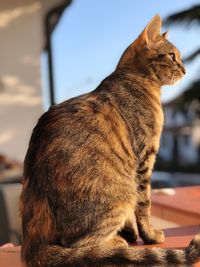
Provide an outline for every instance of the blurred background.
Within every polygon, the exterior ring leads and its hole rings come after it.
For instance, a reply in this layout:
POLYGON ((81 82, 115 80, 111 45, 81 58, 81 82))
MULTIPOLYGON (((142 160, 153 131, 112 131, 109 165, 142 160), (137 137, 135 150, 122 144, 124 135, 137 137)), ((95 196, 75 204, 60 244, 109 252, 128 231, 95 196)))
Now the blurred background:
POLYGON ((20 242, 20 224, 17 205, 21 188, 23 162, 32 130, 40 115, 52 105, 72 97, 92 90, 108 75, 114 70, 121 55, 125 49, 140 33, 155 14, 159 13, 163 19, 163 31, 169 30, 169 39, 181 52, 186 67, 187 73, 183 80, 173 87, 166 86, 162 91, 162 99, 165 116, 165 124, 161 142, 161 146, 152 180, 153 188, 174 187, 200 184, 200 59, 200 2, 193 0, 174 1, 170 3, 161 1, 131 0, 72 0, 14 0, 10 1, 0 1, 0 244, 11 241, 16 244, 20 242))

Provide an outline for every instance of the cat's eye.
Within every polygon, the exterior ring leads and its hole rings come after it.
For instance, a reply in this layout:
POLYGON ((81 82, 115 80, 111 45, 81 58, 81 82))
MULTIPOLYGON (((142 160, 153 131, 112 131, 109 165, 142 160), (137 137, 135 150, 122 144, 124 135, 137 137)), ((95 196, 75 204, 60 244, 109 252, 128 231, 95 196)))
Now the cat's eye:
POLYGON ((169 53, 169 55, 172 61, 176 61, 176 57, 174 53, 169 53))

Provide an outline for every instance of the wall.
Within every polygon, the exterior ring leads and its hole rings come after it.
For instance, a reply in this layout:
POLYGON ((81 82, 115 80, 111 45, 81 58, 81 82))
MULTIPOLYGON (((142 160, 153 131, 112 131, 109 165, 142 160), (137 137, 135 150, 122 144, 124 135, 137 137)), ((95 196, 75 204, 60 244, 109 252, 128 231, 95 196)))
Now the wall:
POLYGON ((26 152, 31 132, 38 118, 42 112, 42 99, 41 92, 40 69, 40 56, 43 44, 43 34, 41 10, 41 1, 13 0, 11 1, 0 1, 0 153, 4 153, 11 157, 22 161, 26 152))

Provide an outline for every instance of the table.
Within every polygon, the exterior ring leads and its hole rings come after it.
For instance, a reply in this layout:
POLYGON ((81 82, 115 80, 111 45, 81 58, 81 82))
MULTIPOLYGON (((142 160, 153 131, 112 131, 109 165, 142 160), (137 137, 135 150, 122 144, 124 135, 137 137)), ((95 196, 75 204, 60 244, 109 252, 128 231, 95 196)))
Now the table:
POLYGON ((180 225, 185 225, 200 224, 200 186, 190 186, 188 187, 182 187, 173 189, 175 194, 171 195, 160 193, 153 193, 151 198, 152 204, 151 211, 152 215, 165 220, 171 221, 180 225))
MULTIPOLYGON (((140 239, 134 246, 141 248, 145 247, 152 247, 173 248, 185 248, 189 243, 195 234, 199 233, 200 231, 200 225, 192 225, 194 226, 189 226, 174 228, 166 229, 164 230, 166 238, 166 240, 164 243, 155 245, 144 245, 140 239)), ((28 267, 20 261, 20 250, 21 249, 18 245, 18 247, 4 249, 0 249, 0 267, 28 267)), ((200 267, 200 262, 196 264, 195 263, 194 267, 200 267)))

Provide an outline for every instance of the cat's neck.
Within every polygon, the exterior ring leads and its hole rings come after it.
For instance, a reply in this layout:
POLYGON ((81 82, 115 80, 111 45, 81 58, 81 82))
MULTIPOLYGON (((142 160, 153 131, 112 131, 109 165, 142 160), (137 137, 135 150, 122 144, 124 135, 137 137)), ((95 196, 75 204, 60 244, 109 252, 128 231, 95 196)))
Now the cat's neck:
MULTIPOLYGON (((155 114, 160 114, 160 117, 162 117, 162 112, 161 101, 160 97, 161 87, 152 76, 139 72, 134 73, 123 69, 117 69, 101 83, 93 93, 97 94, 99 98, 104 102, 109 99, 112 104, 118 108, 129 126, 130 132, 133 131, 130 129, 135 129, 139 127, 137 118, 138 110, 144 110, 144 102, 145 104, 145 117, 143 116, 144 123, 148 124, 149 118, 153 119, 155 125, 157 125, 156 118, 159 117, 155 114)), ((153 129, 149 129, 149 133, 152 134, 153 129)))
POLYGON ((143 71, 135 69, 134 71, 130 71, 129 69, 116 69, 114 73, 111 75, 114 75, 114 77, 119 77, 120 80, 125 84, 127 83, 131 85, 131 83, 134 89, 135 85, 135 84, 143 90, 148 90, 160 96, 161 90, 161 85, 157 78, 158 77, 156 77, 146 70, 143 70, 143 71))
POLYGON ((120 63, 117 67, 115 71, 118 72, 118 71, 129 74, 131 76, 136 76, 140 77, 146 81, 150 81, 156 86, 162 87, 161 86, 161 82, 154 71, 150 68, 148 67, 148 63, 145 67, 143 64, 139 64, 138 61, 135 61, 131 63, 133 64, 127 65, 120 67, 120 63))

